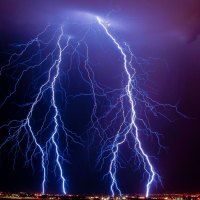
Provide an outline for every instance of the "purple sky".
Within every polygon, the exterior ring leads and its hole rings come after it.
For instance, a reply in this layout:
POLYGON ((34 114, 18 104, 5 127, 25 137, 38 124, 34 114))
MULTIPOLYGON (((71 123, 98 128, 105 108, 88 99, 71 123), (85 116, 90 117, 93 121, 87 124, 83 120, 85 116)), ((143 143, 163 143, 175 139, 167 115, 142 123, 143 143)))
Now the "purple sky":
MULTIPOLYGON (((133 51, 137 57, 158 59, 165 63, 161 67, 155 66, 155 72, 150 78, 154 83, 158 94, 156 97, 160 102, 167 103, 175 103, 179 101, 179 106, 180 110, 193 119, 189 120, 181 119, 177 122, 173 124, 164 125, 160 128, 163 132, 163 142, 167 148, 157 157, 161 159, 155 164, 163 178, 163 184, 164 188, 160 188, 154 192, 186 192, 199 191, 200 185, 200 126, 200 67, 200 0, 194 0, 115 0, 111 1, 107 0, 78 0, 46 1, 36 0, 32 1, 22 0, 15 1, 9 0, 4 1, 0 1, 0 44, 5 47, 10 43, 17 42, 18 38, 26 38, 27 40, 31 38, 48 23, 56 23, 72 17, 79 12, 97 15, 110 19, 111 25, 116 32, 120 34, 120 38, 129 43, 133 51)), ((1 46, 1 52, 4 50, 1 46)))

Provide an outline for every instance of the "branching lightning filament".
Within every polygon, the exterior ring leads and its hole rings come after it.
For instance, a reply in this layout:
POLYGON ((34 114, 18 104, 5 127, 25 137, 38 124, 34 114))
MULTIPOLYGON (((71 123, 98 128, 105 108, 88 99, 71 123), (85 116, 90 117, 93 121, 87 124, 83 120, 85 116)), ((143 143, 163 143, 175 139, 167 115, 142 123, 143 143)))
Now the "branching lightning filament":
MULTIPOLYGON (((180 116, 185 117, 178 109, 176 105, 166 104, 162 104, 150 97, 140 85, 140 81, 145 79, 145 73, 140 74, 136 71, 140 64, 127 43, 121 43, 111 32, 110 28, 112 24, 106 22, 99 17, 94 17, 94 23, 81 25, 77 36, 70 33, 80 24, 54 25, 49 25, 39 34, 33 39, 26 43, 14 45, 17 51, 9 56, 8 62, 0 67, 0 78, 7 78, 10 83, 9 91, 5 92, 5 96, 0 98, 0 111, 5 109, 13 105, 20 114, 13 115, 13 119, 1 123, 0 129, 4 130, 7 129, 7 135, 0 145, 0 150, 9 143, 13 143, 14 159, 14 166, 18 153, 22 151, 25 158, 25 165, 30 164, 34 171, 35 161, 39 160, 42 175, 41 186, 43 194, 47 193, 48 181, 53 171, 59 183, 59 190, 64 194, 68 194, 68 172, 65 164, 70 162, 68 157, 70 150, 70 144, 73 143, 84 146, 84 141, 81 135, 69 127, 70 115, 66 110, 70 107, 71 102, 86 98, 92 108, 88 108, 91 112, 89 119, 89 128, 85 131, 91 138, 89 146, 98 142, 99 152, 97 159, 97 164, 103 170, 107 168, 103 178, 109 177, 110 183, 110 191, 112 196, 123 196, 118 175, 118 171, 123 164, 129 164, 130 160, 134 160, 136 166, 144 171, 145 182, 145 194, 147 198, 151 191, 153 184, 161 180, 154 166, 149 151, 147 154, 146 146, 143 142, 143 135, 149 135, 156 139, 160 149, 161 145, 158 133, 152 129, 149 117, 150 114, 154 116, 159 116, 170 121, 174 121, 166 113, 173 111, 180 116), (93 59, 94 54, 93 51, 97 51, 98 56, 103 55, 103 51, 98 52, 100 48, 97 40, 92 46, 90 39, 96 37, 100 38, 108 47, 109 52, 115 52, 111 54, 120 58, 113 64, 122 71, 117 76, 117 86, 113 87, 104 83, 98 76, 98 71, 96 63, 100 63, 99 66, 103 68, 102 58, 98 62, 93 59), (122 152, 121 147, 126 145, 131 152, 131 157, 129 160, 121 158, 122 152), (30 77, 29 85, 23 86, 24 80, 30 77), (76 73, 76 79, 77 89, 73 84, 73 77, 76 73), (23 92, 24 98, 19 97, 23 92), (72 30, 69 26, 73 26, 72 30), (25 148, 21 149, 25 144, 25 148)), ((116 58, 110 57, 109 65, 116 58)), ((82 111, 76 110, 80 115, 82 111)))

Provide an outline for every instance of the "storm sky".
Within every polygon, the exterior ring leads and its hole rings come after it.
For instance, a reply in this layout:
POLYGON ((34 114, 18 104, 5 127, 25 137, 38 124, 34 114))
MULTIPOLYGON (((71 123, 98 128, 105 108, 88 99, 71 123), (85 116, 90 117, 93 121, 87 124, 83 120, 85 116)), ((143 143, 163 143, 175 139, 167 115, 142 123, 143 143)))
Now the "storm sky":
MULTIPOLYGON (((0 1, 0 52, 7 52, 10 48, 9 44, 27 41, 32 38, 49 23, 55 24, 61 22, 73 19, 78 20, 79 13, 85 13, 109 19, 113 30, 119 35, 121 40, 126 41, 130 46, 136 57, 152 60, 154 65, 148 70, 153 71, 149 78, 156 90, 155 98, 160 102, 174 104, 178 103, 179 110, 188 116, 191 119, 185 119, 181 118, 177 121, 173 123, 165 123, 157 125, 162 135, 161 140, 165 147, 156 156, 157 160, 154 161, 155 166, 162 178, 163 186, 154 187, 152 192, 156 193, 163 192, 199 192, 200 184, 200 115, 200 95, 199 91, 200 81, 200 40, 199 36, 200 32, 200 0, 194 0, 115 0, 111 1, 97 0, 70 0, 46 1, 7 0, 5 1, 0 1)), ((82 150, 75 146, 77 155, 81 157, 80 161, 72 157, 72 161, 74 168, 70 170, 74 179, 70 186, 72 193, 80 193, 84 194, 99 193, 108 193, 108 185, 103 181, 101 172, 88 162, 88 158, 82 159, 83 155, 79 155, 82 150)), ((38 183, 34 178, 40 174, 33 175, 30 169, 24 168, 22 159, 18 163, 17 168, 14 172, 11 165, 12 159, 8 159, 6 153, 10 146, 0 154, 0 190, 33 191, 39 191, 38 183)), ((132 185, 124 184, 124 190, 128 193, 136 193, 142 191, 141 184, 136 171, 136 175, 130 177, 137 180, 132 185)), ((0 63, 6 59, 0 54, 0 63)), ((129 177, 124 172, 125 180, 129 181, 129 177)), ((83 154, 87 157, 87 149, 83 154)))

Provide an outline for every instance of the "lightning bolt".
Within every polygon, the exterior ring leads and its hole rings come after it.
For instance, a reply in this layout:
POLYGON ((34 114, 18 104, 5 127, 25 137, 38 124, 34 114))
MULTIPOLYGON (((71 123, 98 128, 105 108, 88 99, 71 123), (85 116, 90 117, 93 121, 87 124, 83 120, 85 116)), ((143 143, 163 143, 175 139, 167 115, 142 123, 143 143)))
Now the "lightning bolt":
POLYGON ((146 197, 150 196, 149 195, 149 191, 152 183, 153 183, 156 172, 155 173, 154 168, 151 163, 149 158, 142 147, 142 144, 139 137, 139 133, 138 128, 136 122, 136 112, 135 107, 136 103, 133 97, 134 96, 132 92, 133 85, 132 84, 132 78, 134 78, 134 73, 132 76, 130 73, 127 64, 127 57, 123 49, 117 41, 111 34, 106 27, 103 22, 98 16, 97 19, 98 23, 102 26, 108 36, 114 43, 120 52, 123 58, 123 66, 128 78, 128 81, 126 87, 125 85, 126 95, 128 96, 131 112, 131 119, 130 124, 127 129, 126 131, 125 129, 124 135, 122 139, 119 139, 120 129, 118 132, 114 141, 113 148, 112 146, 113 157, 110 164, 110 168, 109 172, 112 180, 111 188, 112 196, 116 195, 115 194, 114 190, 114 186, 122 197, 122 194, 117 184, 116 177, 116 162, 119 146, 125 142, 127 137, 127 134, 132 133, 133 128, 135 131, 135 135, 136 143, 135 148, 138 154, 142 157, 143 163, 148 165, 148 170, 145 166, 145 169, 148 174, 148 180, 146 186, 146 197))
POLYGON ((58 132, 58 125, 59 127, 58 121, 58 117, 61 118, 56 104, 55 95, 55 87, 56 81, 59 75, 60 64, 62 60, 62 53, 63 51, 68 45, 64 48, 62 50, 61 46, 60 41, 63 35, 63 27, 61 27, 61 34, 58 40, 58 42, 57 44, 59 48, 59 57, 56 64, 56 72, 53 78, 53 80, 51 84, 52 96, 52 104, 54 108, 55 112, 54 119, 55 125, 53 133, 51 138, 53 143, 55 147, 56 153, 56 162, 59 168, 60 174, 60 176, 62 180, 62 190, 64 194, 66 194, 65 183, 66 181, 64 177, 63 176, 63 171, 60 162, 60 158, 62 158, 59 153, 58 145, 57 144, 55 140, 55 137, 58 132))
POLYGON ((68 140, 83 146, 83 141, 80 136, 67 128, 65 124, 61 107, 64 107, 69 104, 69 100, 73 100, 77 98, 88 97, 92 98, 93 106, 91 110, 90 125, 88 133, 92 132, 92 144, 98 135, 99 139, 100 151, 96 162, 103 168, 104 164, 108 161, 109 165, 108 169, 104 177, 109 176, 111 181, 110 190, 113 197, 117 195, 122 197, 123 194, 120 188, 117 173, 122 164, 129 162, 120 158, 120 149, 123 144, 127 143, 129 148, 136 158, 138 162, 138 167, 142 166, 147 177, 145 193, 148 198, 153 184, 156 180, 160 181, 160 177, 156 171, 149 156, 146 152, 141 137, 141 133, 149 133, 156 138, 160 147, 162 147, 159 140, 158 132, 152 131, 147 113, 151 113, 155 116, 160 116, 171 122, 173 121, 161 110, 175 110, 177 114, 186 118, 186 116, 179 111, 176 105, 166 104, 162 104, 152 99, 139 87, 136 69, 133 65, 133 61, 137 63, 137 59, 132 52, 128 44, 125 43, 121 44, 113 35, 108 28, 111 23, 107 23, 99 17, 95 17, 95 23, 88 25, 79 39, 68 36, 65 32, 65 26, 54 27, 53 25, 49 25, 33 39, 27 43, 15 45, 21 50, 17 53, 13 53, 9 58, 8 63, 0 68, 0 77, 7 76, 15 84, 5 98, 1 99, 0 108, 6 107, 12 97, 17 94, 24 77, 28 74, 32 72, 36 73, 37 77, 31 84, 32 92, 27 94, 31 100, 27 101, 24 96, 25 103, 16 103, 16 105, 26 111, 25 117, 18 120, 14 119, 0 126, 0 129, 8 128, 8 136, 0 145, 0 149, 4 147, 8 142, 15 142, 11 150, 15 150, 14 166, 17 155, 21 150, 21 146, 26 142, 25 155, 26 160, 25 164, 30 164, 34 170, 34 159, 38 159, 39 155, 42 172, 42 193, 45 194, 51 163, 53 161, 55 175, 60 178, 62 194, 68 194, 68 187, 62 162, 70 162, 65 157, 65 153, 68 152, 68 140), (90 33, 97 33, 98 29, 103 30, 103 34, 113 43, 114 47, 118 52, 123 62, 122 66, 123 74, 120 80, 122 86, 114 89, 97 81, 95 68, 90 57, 91 50, 87 40, 90 40, 90 33), (77 70, 81 80, 88 86, 90 92, 78 92, 78 94, 71 94, 65 90, 69 89, 70 71, 77 70), (61 141, 64 137, 66 142, 64 151, 63 152, 61 141), (68 87, 62 83, 62 77, 67 80, 68 87), (65 104, 61 106, 60 99, 64 99, 65 104), (139 116, 138 107, 142 110, 139 116), (37 119, 38 112, 42 117, 37 119), (66 67, 63 71, 62 67, 64 63, 66 67))
POLYGON ((144 125, 145 131, 155 135, 158 141, 159 146, 162 147, 159 140, 158 133, 151 130, 149 121, 147 115, 147 111, 144 111, 147 122, 147 124, 144 119, 137 117, 137 113, 136 109, 137 101, 144 104, 144 110, 148 109, 155 116, 159 115, 171 122, 172 120, 165 114, 159 111, 159 108, 166 109, 173 109, 176 113, 182 117, 189 118, 179 111, 176 105, 166 104, 162 104, 152 99, 144 92, 137 86, 136 70, 132 64, 133 57, 137 63, 137 58, 133 54, 128 44, 124 43, 124 48, 111 33, 108 28, 109 26, 106 22, 99 17, 96 17, 98 23, 103 29, 107 36, 113 43, 118 50, 121 55, 123 59, 123 68, 127 78, 125 86, 122 90, 123 91, 119 98, 119 101, 121 105, 119 110, 116 116, 113 120, 119 119, 119 115, 121 115, 123 119, 115 136, 113 142, 104 149, 102 148, 99 158, 100 161, 103 158, 102 164, 110 155, 111 159, 110 160, 109 171, 106 175, 110 175, 111 181, 110 190, 113 197, 117 194, 122 197, 122 193, 119 187, 117 179, 117 174, 118 166, 120 166, 119 155, 119 149, 126 141, 128 144, 130 149, 133 150, 139 160, 139 165, 143 164, 143 167, 147 175, 146 187, 145 192, 145 196, 148 197, 153 183, 157 180, 161 182, 161 179, 159 175, 156 171, 151 161, 149 156, 144 149, 142 143, 140 136, 140 132, 142 129, 138 127, 139 122, 144 125), (134 149, 130 144, 128 139, 129 135, 133 138, 135 142, 134 149), (103 154, 110 151, 109 155, 103 157, 103 154), (128 103, 128 112, 126 115, 125 107, 127 107, 127 103, 128 103), (129 54, 130 59, 128 59, 127 53, 129 54), (124 102, 127 97, 128 102, 124 102))
POLYGON ((19 53, 12 54, 9 60, 9 63, 1 68, 1 74, 13 68, 12 65, 19 60, 35 42, 39 46, 43 44, 47 46, 41 49, 29 59, 19 63, 29 67, 22 71, 15 84, 13 91, 8 94, 1 104, 1 108, 17 91, 17 88, 25 73, 39 66, 46 62, 50 58, 56 56, 57 51, 57 58, 55 58, 47 73, 47 80, 40 86, 39 91, 36 95, 35 100, 31 103, 20 105, 19 106, 25 107, 31 105, 31 106, 26 118, 22 120, 12 120, 8 123, 1 126, 0 128, 8 127, 9 137, 0 145, 0 149, 7 143, 11 141, 16 141, 16 148, 20 148, 20 144, 24 139, 25 136, 20 135, 24 130, 28 138, 27 148, 26 153, 26 163, 31 162, 33 168, 33 158, 40 154, 41 158, 41 165, 43 173, 42 188, 42 193, 45 194, 46 192, 45 187, 47 179, 47 174, 49 162, 49 153, 53 147, 55 150, 55 172, 58 168, 60 179, 62 182, 62 190, 63 194, 67 194, 66 185, 66 181, 63 170, 61 162, 66 161, 66 160, 61 154, 58 143, 60 132, 60 128, 64 133, 67 139, 67 136, 76 143, 83 145, 79 142, 80 137, 66 128, 62 119, 58 106, 56 102, 56 86, 58 83, 58 79, 60 75, 60 67, 62 60, 63 52, 67 49, 69 45, 70 37, 66 40, 63 30, 63 26, 60 27, 60 32, 56 44, 56 46, 39 64, 35 65, 28 66, 27 63, 47 48, 48 44, 54 39, 54 37, 47 43, 42 41, 40 38, 44 33, 45 35, 49 25, 44 31, 37 36, 37 37, 26 44, 18 45, 25 48, 19 53), (36 132, 33 127, 32 122, 34 119, 34 113, 37 108, 41 102, 45 97, 50 90, 50 101, 48 106, 48 110, 45 115, 41 128, 36 132), (53 123, 53 130, 49 137, 43 146, 38 136, 52 125, 53 123), (52 118, 49 123, 46 126, 47 120, 49 114, 52 114, 52 118), (29 152, 32 152, 30 158, 29 157, 29 152))

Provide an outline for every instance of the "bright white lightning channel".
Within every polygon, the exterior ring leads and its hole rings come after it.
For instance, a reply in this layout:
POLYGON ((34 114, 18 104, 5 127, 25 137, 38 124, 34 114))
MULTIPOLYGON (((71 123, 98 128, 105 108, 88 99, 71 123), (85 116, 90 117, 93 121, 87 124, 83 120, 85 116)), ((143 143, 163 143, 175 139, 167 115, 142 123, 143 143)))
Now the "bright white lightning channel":
POLYGON ((126 94, 128 97, 131 110, 131 120, 128 128, 125 132, 124 137, 121 141, 118 141, 119 134, 116 135, 114 143, 112 148, 113 158, 111 159, 109 173, 112 181, 111 186, 111 190, 112 196, 115 196, 114 187, 116 188, 120 195, 121 196, 123 195, 122 194, 117 184, 116 175, 116 162, 118 151, 119 145, 123 144, 126 140, 128 134, 131 133, 133 128, 135 131, 135 138, 136 142, 135 147, 136 152, 141 156, 144 164, 144 168, 148 175, 148 179, 146 185, 146 197, 150 196, 149 195, 150 189, 155 177, 156 173, 152 164, 148 156, 145 152, 142 146, 142 144, 139 137, 139 132, 138 127, 136 123, 136 111, 135 107, 136 103, 133 96, 135 95, 132 92, 133 87, 132 82, 132 78, 134 78, 135 70, 134 71, 134 75, 130 74, 127 63, 127 56, 123 49, 120 45, 119 43, 109 31, 105 24, 103 20, 98 17, 96 18, 98 22, 102 27, 105 31, 109 38, 113 41, 117 48, 120 52, 123 58, 123 66, 125 71, 127 75, 128 81, 126 86, 125 87, 126 94))
MULTIPOLYGON (((92 133, 97 132, 97 136, 102 140, 99 142, 101 150, 97 162, 101 161, 101 167, 108 160, 109 165, 107 173, 111 181, 110 190, 113 197, 118 195, 123 196, 117 178, 118 168, 121 164, 119 155, 122 144, 127 143, 138 159, 139 163, 143 165, 145 174, 147 177, 145 192, 148 198, 152 185, 159 177, 153 166, 149 156, 144 149, 144 146, 141 140, 142 126, 147 132, 155 134, 160 147, 161 145, 157 133, 151 130, 150 124, 146 120, 148 121, 148 116, 145 111, 145 118, 140 118, 140 114, 136 108, 136 102, 138 107, 146 109, 155 115, 159 115, 170 121, 172 121, 157 108, 168 108, 176 111, 180 116, 186 117, 178 111, 177 107, 169 104, 161 104, 142 92, 137 83, 136 70, 132 63, 132 58, 135 58, 127 44, 124 46, 114 37, 109 28, 110 24, 98 17, 92 17, 96 20, 89 28, 87 23, 86 28, 79 39, 66 35, 63 25, 56 29, 49 25, 34 39, 25 44, 23 44, 17 46, 24 49, 21 52, 12 54, 7 65, 0 67, 0 77, 5 74, 9 74, 10 71, 15 71, 16 66, 21 66, 16 71, 11 78, 16 82, 12 90, 0 104, 0 110, 15 93, 26 73, 37 70, 38 67, 42 72, 42 75, 37 79, 36 83, 30 83, 38 89, 31 102, 18 105, 23 108, 27 107, 27 112, 23 119, 9 121, 9 123, 0 126, 0 129, 4 128, 8 128, 8 136, 2 144, 0 144, 0 149, 9 142, 15 142, 14 147, 20 150, 20 145, 26 136, 27 138, 25 151, 26 165, 30 162, 33 168, 33 158, 39 156, 42 175, 42 194, 47 192, 46 188, 48 179, 49 163, 53 161, 55 176, 58 172, 60 187, 63 194, 68 193, 66 180, 62 161, 65 161, 64 155, 62 151, 63 147, 60 141, 63 133, 66 140, 66 151, 68 151, 68 138, 73 142, 81 145, 82 138, 65 127, 59 98, 55 96, 60 93, 68 103, 73 99, 85 96, 91 97, 93 101, 93 108, 91 116, 91 127, 92 133), (89 58, 90 44, 86 42, 91 39, 89 33, 97 33, 96 28, 103 30, 101 35, 105 36, 114 47, 122 61, 123 75, 121 82, 123 85, 117 89, 110 88, 98 82, 95 78, 95 68, 89 58), (83 82, 89 86, 90 92, 78 91, 78 94, 70 94, 66 85, 61 85, 66 83, 61 81, 61 77, 67 78, 67 82, 70 82, 70 74, 75 68, 83 82), (48 96, 50 101, 47 101, 48 111, 41 109, 45 117, 40 119, 42 122, 37 132, 34 123, 35 115, 43 102, 48 96), (30 51, 34 46, 38 51, 27 58, 26 53, 30 51), (110 109, 101 116, 99 107, 104 109, 100 111, 103 112, 105 107, 110 109), (62 68, 63 64, 68 65, 67 70, 62 68), (48 136, 43 138, 42 134, 47 132, 48 136), (49 32, 47 31, 52 31, 51 38, 48 38, 49 32), (53 160, 49 161, 52 152, 53 154, 53 160), (40 56, 41 57, 38 64, 35 63, 40 56), (113 137, 113 130, 116 131, 113 137), (101 101, 103 97, 105 102, 101 101), (37 87, 38 81, 40 85, 37 87), (128 141, 129 137, 132 140, 128 141), (45 141, 45 144, 40 143, 45 141)), ((92 137, 96 137, 95 133, 92 137)))

